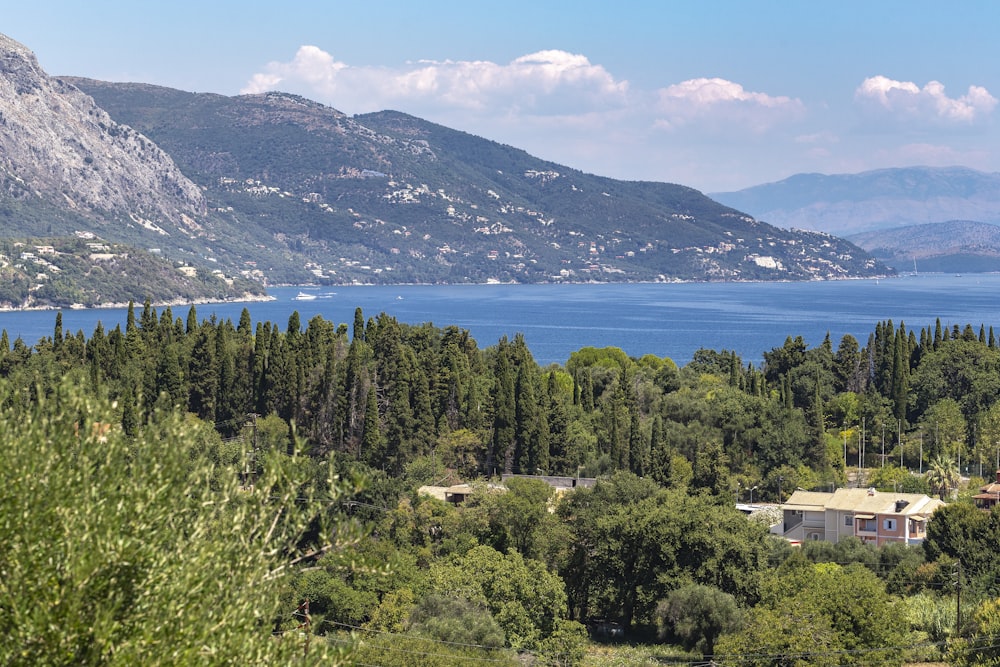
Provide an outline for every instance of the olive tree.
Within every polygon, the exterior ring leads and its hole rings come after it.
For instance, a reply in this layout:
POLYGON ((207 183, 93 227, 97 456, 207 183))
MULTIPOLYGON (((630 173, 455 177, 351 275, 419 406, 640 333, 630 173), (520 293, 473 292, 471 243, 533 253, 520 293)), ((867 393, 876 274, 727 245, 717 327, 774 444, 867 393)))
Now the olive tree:
MULTIPOLYGON (((120 427, 120 410, 101 399, 87 396, 79 385, 67 380, 47 395, 40 391, 27 403, 10 386, 0 385, 0 457, 0 616, 0 663, 8 665, 132 664, 283 664, 308 650, 310 662, 337 663, 329 648, 293 632, 276 639, 272 634, 277 621, 297 610, 280 608, 280 592, 302 551, 298 551, 322 506, 300 474, 296 456, 273 452, 265 458, 254 491, 241 486, 237 468, 217 463, 218 437, 208 423, 174 412, 160 414, 130 439, 120 427)), ((329 480, 327 500, 345 491, 343 483, 329 480)))

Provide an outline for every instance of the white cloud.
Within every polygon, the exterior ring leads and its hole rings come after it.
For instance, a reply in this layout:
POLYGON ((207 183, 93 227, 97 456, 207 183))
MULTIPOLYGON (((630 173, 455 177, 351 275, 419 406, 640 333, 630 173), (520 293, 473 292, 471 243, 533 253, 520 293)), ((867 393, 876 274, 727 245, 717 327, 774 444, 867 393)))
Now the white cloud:
POLYGON ((978 122, 989 116, 997 105, 997 100, 984 87, 970 86, 966 94, 953 99, 946 95, 944 85, 937 81, 931 81, 922 87, 912 82, 895 80, 879 75, 865 79, 855 92, 855 99, 865 111, 875 118, 917 124, 969 126, 978 122))
POLYGON ((303 93, 349 112, 360 112, 397 108, 414 113, 425 113, 431 109, 490 111, 491 115, 503 113, 555 114, 617 107, 625 103, 629 83, 617 80, 601 66, 593 64, 584 56, 557 50, 546 50, 520 57, 505 65, 486 61, 415 61, 396 68, 351 66, 335 60, 332 55, 314 46, 301 46, 291 62, 273 62, 253 76, 241 92, 256 93, 277 89, 303 93))
POLYGON ((784 96, 772 96, 765 93, 749 91, 739 84, 720 78, 696 78, 672 85, 659 91, 657 109, 658 113, 657 126, 668 130, 693 125, 700 125, 718 129, 728 127, 737 131, 749 130, 755 133, 762 133, 776 126, 802 117, 806 109, 800 100, 784 96))

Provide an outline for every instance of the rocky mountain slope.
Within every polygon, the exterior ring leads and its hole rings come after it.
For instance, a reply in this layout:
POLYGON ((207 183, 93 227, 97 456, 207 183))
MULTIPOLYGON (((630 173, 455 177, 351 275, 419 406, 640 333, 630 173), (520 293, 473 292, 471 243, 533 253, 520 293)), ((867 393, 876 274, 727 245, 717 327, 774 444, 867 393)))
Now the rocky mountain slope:
POLYGON ((876 170, 854 174, 825 175, 821 174, 798 174, 781 181, 752 187, 736 192, 711 194, 716 200, 779 226, 821 231, 842 236, 881 229, 952 220, 971 220, 1000 224, 1000 174, 983 172, 961 167, 938 168, 912 167, 876 170))
POLYGON ((787 231, 765 224, 681 185, 614 181, 534 158, 525 152, 391 111, 353 117, 300 97, 278 93, 232 97, 190 93, 141 84, 117 84, 45 75, 28 49, 6 38, 0 42, 0 217, 6 238, 92 235, 97 239, 151 249, 173 262, 265 282, 376 283, 421 282, 699 280, 787 280, 879 275, 889 271, 856 246, 826 234, 787 231))
POLYGON ((31 51, 0 34, 0 184, 7 198, 22 202, 33 198, 52 208, 95 221, 117 220, 115 224, 141 226, 154 231, 160 229, 191 235, 199 230, 197 219, 206 212, 205 198, 198 186, 183 175, 163 149, 134 130, 117 123, 88 96, 64 81, 46 76, 31 51))

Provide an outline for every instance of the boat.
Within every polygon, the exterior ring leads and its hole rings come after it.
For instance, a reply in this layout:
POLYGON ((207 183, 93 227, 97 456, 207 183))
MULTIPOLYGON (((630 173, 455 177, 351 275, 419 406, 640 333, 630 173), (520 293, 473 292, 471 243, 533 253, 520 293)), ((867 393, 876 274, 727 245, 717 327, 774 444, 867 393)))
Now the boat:
POLYGON ((292 300, 303 301, 315 300, 318 297, 314 294, 311 294, 300 291, 292 300))

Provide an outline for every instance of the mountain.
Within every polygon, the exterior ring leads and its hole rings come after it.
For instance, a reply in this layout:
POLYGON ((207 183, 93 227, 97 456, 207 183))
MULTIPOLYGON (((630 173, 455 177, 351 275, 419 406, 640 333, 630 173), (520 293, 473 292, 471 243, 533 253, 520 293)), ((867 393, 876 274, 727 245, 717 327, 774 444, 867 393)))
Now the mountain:
POLYGON ((858 248, 827 235, 791 232, 766 225, 680 185, 615 181, 535 158, 525 152, 390 110, 353 117, 300 97, 277 93, 231 97, 189 93, 152 86, 72 79, 117 119, 154 138, 216 202, 273 230, 278 240, 311 257, 316 280, 376 282, 596 281, 635 280, 747 280, 827 278, 880 273, 886 271, 858 248))
POLYGON ((177 247, 170 239, 182 239, 185 244, 207 232, 206 199, 200 187, 187 178, 162 149, 132 128, 118 124, 89 97, 68 83, 45 75, 31 51, 0 34, 0 215, 5 243, 0 252, 0 303, 2 307, 91 305, 120 300, 123 290, 109 288, 108 280, 131 287, 133 299, 151 298, 163 302, 179 299, 235 298, 262 290, 248 281, 235 281, 209 267, 195 268, 175 254, 180 266, 157 255, 161 246, 177 247), (104 242, 130 244, 131 251, 116 247, 112 253, 104 242), (137 277, 157 277, 137 286, 137 277))
POLYGON ((170 157, 149 140, 130 128, 117 124, 87 96, 63 81, 45 76, 32 53, 19 44, 0 34, 0 128, 0 185, 8 199, 22 202, 35 197, 52 210, 92 219, 123 218, 130 224, 152 227, 162 223, 177 231, 194 227, 193 219, 205 213, 205 199, 200 189, 177 169, 170 157))
POLYGON ((927 167, 912 167, 875 170, 854 174, 825 175, 821 174, 798 174, 778 182, 756 186, 735 192, 713 193, 712 198, 726 205, 746 211, 757 218, 782 227, 815 230, 843 236, 881 229, 952 220, 972 220, 1000 224, 1000 173, 986 173, 962 167, 935 168, 927 167))
POLYGON ((826 234, 783 230, 761 222, 681 185, 615 181, 538 159, 520 150, 392 111, 349 117, 337 110, 297 96, 278 93, 230 97, 179 91, 155 86, 47 77, 27 49, 7 39, 0 43, 0 153, 3 157, 0 220, 8 237, 69 237, 92 234, 99 240, 150 248, 175 263, 269 283, 369 283, 514 281, 787 280, 879 275, 889 270, 856 246, 826 234))
POLYGON ((1000 226, 980 222, 956 220, 861 233, 847 238, 870 252, 879 259, 903 272, 912 271, 956 273, 993 272, 1000 271, 1000 226))

